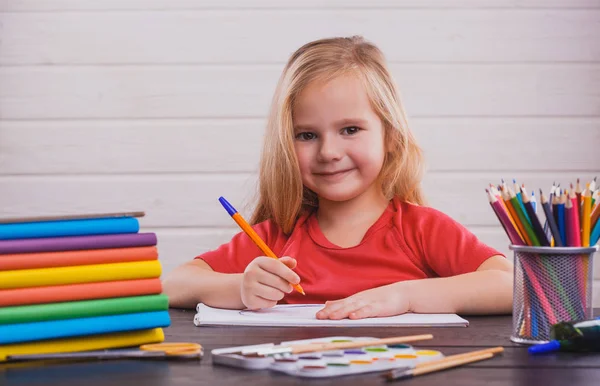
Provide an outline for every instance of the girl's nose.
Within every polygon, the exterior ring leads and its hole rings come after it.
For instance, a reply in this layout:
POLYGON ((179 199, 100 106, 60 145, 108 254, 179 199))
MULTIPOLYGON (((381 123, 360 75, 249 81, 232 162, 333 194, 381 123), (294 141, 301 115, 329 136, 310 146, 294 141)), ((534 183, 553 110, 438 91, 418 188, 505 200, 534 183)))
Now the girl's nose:
POLYGON ((318 156, 320 162, 328 162, 341 159, 343 151, 341 146, 336 139, 332 138, 328 138, 324 136, 321 141, 318 156))

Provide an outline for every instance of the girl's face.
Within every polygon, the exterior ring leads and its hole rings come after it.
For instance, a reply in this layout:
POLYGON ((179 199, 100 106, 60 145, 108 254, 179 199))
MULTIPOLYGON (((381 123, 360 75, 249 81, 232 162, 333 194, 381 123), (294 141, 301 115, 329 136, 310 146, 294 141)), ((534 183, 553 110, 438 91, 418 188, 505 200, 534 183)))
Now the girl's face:
POLYGON ((319 199, 339 202, 353 199, 365 193, 380 189, 377 178, 383 165, 385 153, 383 124, 371 106, 366 91, 358 78, 352 75, 344 75, 327 82, 312 82, 298 96, 293 111, 295 149, 299 163, 303 184, 318 195, 319 199))

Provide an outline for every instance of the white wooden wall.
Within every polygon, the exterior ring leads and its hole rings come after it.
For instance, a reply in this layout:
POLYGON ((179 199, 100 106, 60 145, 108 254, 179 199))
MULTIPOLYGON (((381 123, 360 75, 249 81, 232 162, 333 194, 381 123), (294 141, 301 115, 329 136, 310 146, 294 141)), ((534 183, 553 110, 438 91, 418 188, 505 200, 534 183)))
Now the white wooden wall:
MULTIPOLYGON (((588 179, 600 174, 600 0, 251 0, 0 0, 0 214, 5 216, 144 209, 143 230, 158 233, 161 259, 166 271, 227 240, 238 231, 216 200, 221 194, 240 207, 251 201, 265 118, 275 83, 288 56, 303 43, 320 37, 361 34, 380 46, 390 61, 417 136, 425 150, 429 166, 425 185, 431 205, 458 219, 485 241, 507 253, 508 242, 486 201, 484 189, 489 182, 515 178, 533 188, 548 188, 553 180, 569 183, 577 177, 588 179)), ((596 283, 595 304, 600 305, 600 281, 596 283)), ((596 278, 600 280, 600 262, 597 258, 596 278)))

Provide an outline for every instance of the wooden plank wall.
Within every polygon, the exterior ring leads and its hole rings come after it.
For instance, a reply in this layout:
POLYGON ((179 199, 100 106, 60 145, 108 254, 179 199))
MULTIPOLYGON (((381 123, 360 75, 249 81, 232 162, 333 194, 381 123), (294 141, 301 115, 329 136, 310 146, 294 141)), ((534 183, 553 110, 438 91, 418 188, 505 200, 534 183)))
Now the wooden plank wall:
MULTIPOLYGON (((600 175, 600 43, 600 0, 331 0, 224 0, 0 0, 0 194, 4 216, 134 209, 146 210, 142 229, 158 233, 161 258, 165 271, 228 240, 237 230, 215 199, 222 194, 241 207, 251 203, 265 118, 275 83, 289 54, 306 41, 327 36, 360 34, 378 44, 387 56, 402 93, 415 133, 426 153, 429 170, 424 184, 431 204, 466 225, 483 240, 507 253, 507 241, 486 201, 483 189, 491 182, 515 178, 533 188, 548 189, 552 181, 568 182, 600 175)), ((600 305, 600 262, 596 268, 596 305, 600 305)))

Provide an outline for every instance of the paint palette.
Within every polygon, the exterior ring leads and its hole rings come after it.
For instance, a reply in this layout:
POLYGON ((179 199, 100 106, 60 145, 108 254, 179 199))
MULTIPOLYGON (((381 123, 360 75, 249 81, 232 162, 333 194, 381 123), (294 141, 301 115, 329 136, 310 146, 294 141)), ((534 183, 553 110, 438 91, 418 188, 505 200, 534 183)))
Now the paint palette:
MULTIPOLYGON (((262 344, 264 345, 234 347, 222 349, 216 349, 211 351, 213 363, 218 364, 249 369, 268 369, 294 376, 313 378, 323 378, 372 372, 377 372, 400 368, 412 368, 419 363, 443 358, 442 352, 430 350, 419 350, 407 344, 372 346, 354 349, 327 351, 304 354, 280 354, 264 357, 250 357, 239 354, 242 350, 267 348, 275 346, 274 344, 262 344)), ((371 337, 351 337, 335 336, 315 339, 302 340, 281 342, 281 345, 295 345, 312 343, 337 342, 350 342, 376 339, 371 337)))

